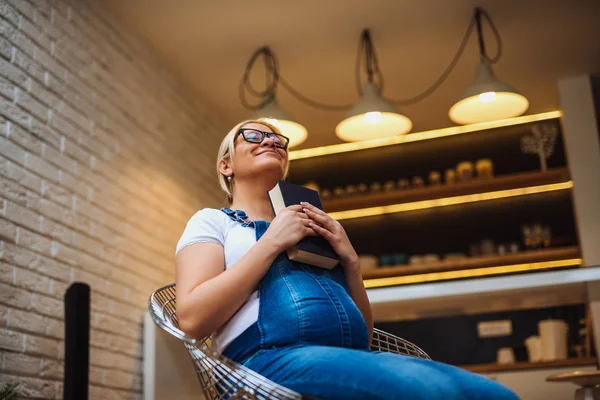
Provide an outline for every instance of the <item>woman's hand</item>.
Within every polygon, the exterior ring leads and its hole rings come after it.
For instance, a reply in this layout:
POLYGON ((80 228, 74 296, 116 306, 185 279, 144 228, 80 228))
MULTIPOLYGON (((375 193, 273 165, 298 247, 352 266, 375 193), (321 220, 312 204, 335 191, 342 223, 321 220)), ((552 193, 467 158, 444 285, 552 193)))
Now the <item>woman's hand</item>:
POLYGON ((318 235, 310 225, 312 221, 309 218, 303 211, 302 205, 292 205, 282 210, 273 220, 263 236, 268 240, 275 244, 276 248, 281 252, 286 250, 297 244, 300 240, 307 236, 316 236, 318 235))
POLYGON ((301 205, 306 215, 310 218, 311 222, 309 225, 314 231, 326 239, 340 258, 340 264, 346 269, 359 270, 358 256, 350 242, 344 229, 340 223, 329 216, 322 210, 306 202, 302 202, 301 205))

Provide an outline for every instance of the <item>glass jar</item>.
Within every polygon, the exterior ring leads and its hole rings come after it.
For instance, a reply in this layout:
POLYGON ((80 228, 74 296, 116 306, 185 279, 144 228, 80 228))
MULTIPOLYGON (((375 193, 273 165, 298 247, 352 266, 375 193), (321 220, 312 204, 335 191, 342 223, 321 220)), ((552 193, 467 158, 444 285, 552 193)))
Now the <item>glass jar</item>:
POLYGON ((458 163, 456 169, 457 181, 467 181, 472 179, 473 177, 474 168, 472 163, 468 161, 465 161, 458 163))
POLYGON ((482 178, 486 179, 493 178, 494 174, 493 169, 493 162, 489 159, 481 159, 476 162, 476 166, 475 166, 478 178, 482 178))

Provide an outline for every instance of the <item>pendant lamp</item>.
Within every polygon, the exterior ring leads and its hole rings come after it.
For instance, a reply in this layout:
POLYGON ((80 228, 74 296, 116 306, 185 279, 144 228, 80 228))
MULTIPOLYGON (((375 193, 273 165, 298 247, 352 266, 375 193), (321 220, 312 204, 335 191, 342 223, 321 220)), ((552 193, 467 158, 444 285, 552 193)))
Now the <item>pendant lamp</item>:
POLYGON ((477 29, 481 59, 474 81, 467 87, 458 100, 449 110, 449 118, 457 124, 465 124, 485 122, 513 117, 521 115, 526 111, 529 105, 527 98, 518 92, 508 84, 497 79, 492 70, 489 59, 486 53, 481 26, 482 9, 476 8, 475 13, 475 21, 477 29))
POLYGON ((359 49, 359 58, 364 46, 366 67, 368 80, 363 89, 361 99, 350 110, 344 119, 335 128, 336 136, 345 141, 359 141, 393 136, 408 133, 412 127, 412 123, 410 119, 401 113, 389 102, 382 97, 380 87, 375 84, 374 77, 375 73, 381 75, 369 31, 364 29, 359 49))
POLYGON ((408 133, 412 127, 412 123, 410 119, 403 115, 391 104, 382 98, 380 94, 380 90, 372 83, 368 81, 363 90, 363 96, 355 106, 349 111, 344 120, 339 123, 336 127, 336 135, 341 139, 345 141, 358 141, 393 136, 408 133))

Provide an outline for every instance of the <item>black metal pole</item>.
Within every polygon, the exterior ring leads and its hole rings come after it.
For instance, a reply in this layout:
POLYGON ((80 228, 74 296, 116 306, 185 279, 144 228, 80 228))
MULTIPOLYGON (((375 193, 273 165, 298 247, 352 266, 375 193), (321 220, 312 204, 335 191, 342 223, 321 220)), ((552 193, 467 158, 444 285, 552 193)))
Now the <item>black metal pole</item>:
POLYGON ((89 364, 90 307, 90 287, 84 283, 73 283, 66 292, 64 300, 65 302, 65 350, 64 377, 63 400, 88 400, 89 364))

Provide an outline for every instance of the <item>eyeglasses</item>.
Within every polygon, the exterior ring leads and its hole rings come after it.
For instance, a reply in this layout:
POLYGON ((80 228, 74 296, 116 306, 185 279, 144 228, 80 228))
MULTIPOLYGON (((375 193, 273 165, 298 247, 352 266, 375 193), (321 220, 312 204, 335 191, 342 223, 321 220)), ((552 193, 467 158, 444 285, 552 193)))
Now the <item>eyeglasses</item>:
POLYGON ((281 148, 285 150, 289 144, 289 138, 280 134, 275 133, 271 132, 266 132, 254 129, 240 129, 238 133, 242 135, 245 141, 252 143, 260 144, 267 137, 274 141, 275 147, 281 148))

